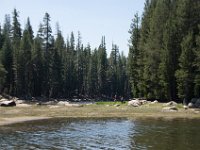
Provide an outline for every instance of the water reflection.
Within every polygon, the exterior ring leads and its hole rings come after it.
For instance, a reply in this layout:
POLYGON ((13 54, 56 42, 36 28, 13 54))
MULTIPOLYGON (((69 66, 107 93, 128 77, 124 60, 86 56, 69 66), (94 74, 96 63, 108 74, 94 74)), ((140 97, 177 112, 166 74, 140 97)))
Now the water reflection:
POLYGON ((143 150, 169 150, 175 149, 177 150, 198 149, 200 145, 199 143, 200 137, 198 126, 200 122, 199 120, 175 120, 171 121, 157 120, 138 120, 116 119, 51 119, 49 120, 32 122, 0 127, 0 149, 47 149, 69 150, 70 149, 107 149, 111 150, 118 149, 122 149, 126 150, 130 149, 143 150))
POLYGON ((142 120, 135 122, 135 124, 136 134, 133 135, 135 140, 136 145, 135 149, 139 149, 158 150, 194 150, 199 149, 200 144, 198 141, 200 140, 200 136, 199 129, 200 120, 184 120, 180 119, 178 120, 167 120, 169 121, 163 120, 142 120))

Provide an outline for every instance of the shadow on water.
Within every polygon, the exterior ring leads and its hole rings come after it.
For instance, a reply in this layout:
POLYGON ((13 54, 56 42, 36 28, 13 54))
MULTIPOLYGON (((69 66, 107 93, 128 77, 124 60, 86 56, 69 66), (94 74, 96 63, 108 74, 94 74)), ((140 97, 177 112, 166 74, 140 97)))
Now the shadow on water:
POLYGON ((200 135, 198 125, 200 124, 200 120, 175 120, 167 121, 169 120, 149 119, 141 120, 117 119, 68 119, 61 118, 55 119, 43 120, 25 123, 21 123, 13 125, 5 126, 0 127, 0 145, 1 149, 71 149, 131 149, 144 150, 148 149, 157 150, 170 150, 174 149, 178 150, 182 150, 199 149, 200 143, 200 135))

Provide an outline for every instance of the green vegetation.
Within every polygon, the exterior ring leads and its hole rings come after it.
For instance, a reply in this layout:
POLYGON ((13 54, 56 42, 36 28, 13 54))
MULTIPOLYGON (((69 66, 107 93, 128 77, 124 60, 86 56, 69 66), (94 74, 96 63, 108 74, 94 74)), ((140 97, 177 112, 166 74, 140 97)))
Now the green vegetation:
POLYGON ((118 46, 113 43, 113 49, 109 57, 107 57, 105 36, 103 36, 100 44, 97 49, 92 50, 89 44, 85 47, 81 41, 81 35, 78 31, 78 36, 76 40, 72 31, 66 42, 65 41, 58 23, 56 29, 57 32, 55 38, 52 34, 51 24, 51 18, 49 14, 45 13, 43 20, 39 27, 36 37, 34 37, 29 17, 24 29, 22 29, 19 20, 19 12, 14 8, 11 21, 9 14, 5 16, 5 22, 3 28, 0 27, 0 94, 3 93, 14 96, 21 97, 28 99, 32 97, 59 98, 69 98, 73 97, 84 98, 100 98, 111 99, 116 95, 125 97, 129 95, 129 88, 128 77, 126 71, 126 58, 123 54, 120 54, 118 46))
POLYGON ((141 20, 137 14, 136 14, 131 25, 131 28, 129 32, 131 36, 129 43, 130 45, 128 63, 129 61, 129 73, 131 86, 134 97, 143 97, 151 99, 170 100, 185 99, 188 101, 195 97, 199 97, 200 93, 199 82, 199 68, 200 64, 199 55, 200 18, 200 2, 195 0, 146 0, 144 11, 141 20))
POLYGON ((129 55, 127 59, 119 50, 119 47, 115 44, 112 45, 112 49, 108 58, 105 37, 103 36, 100 44, 96 49, 91 49, 90 45, 83 46, 80 31, 76 39, 73 32, 68 37, 66 43, 58 24, 56 30, 57 32, 55 38, 52 34, 51 24, 51 18, 49 14, 45 13, 43 20, 39 27, 36 37, 34 37, 29 17, 27 23, 22 31, 19 19, 19 13, 14 9, 11 22, 9 14, 5 16, 5 21, 2 29, 0 26, 0 93, 5 93, 14 96, 29 98, 34 97, 57 98, 70 98, 74 97, 83 98, 113 99, 115 96, 120 97, 142 97, 146 99, 173 100, 183 99, 187 102, 193 98, 200 96, 200 21, 200 2, 197 0, 146 0, 143 14, 141 18, 135 13, 129 32, 130 33, 129 48, 129 55))

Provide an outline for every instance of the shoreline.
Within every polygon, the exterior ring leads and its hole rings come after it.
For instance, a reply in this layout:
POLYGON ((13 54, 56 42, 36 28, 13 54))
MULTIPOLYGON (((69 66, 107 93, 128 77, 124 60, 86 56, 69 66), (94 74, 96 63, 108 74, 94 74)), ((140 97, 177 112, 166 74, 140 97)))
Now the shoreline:
POLYGON ((42 120, 51 119, 50 117, 32 117, 28 116, 30 117, 22 117, 8 118, 2 118, 0 121, 0 126, 4 126, 14 124, 21 123, 25 122, 34 121, 42 120))
POLYGON ((180 105, 177 106, 178 110, 177 112, 162 112, 163 104, 160 103, 148 105, 148 104, 138 107, 131 107, 126 104, 116 103, 120 105, 119 106, 114 103, 100 104, 102 105, 96 104, 84 105, 80 107, 76 105, 67 105, 69 106, 61 105, 47 105, 43 106, 33 105, 19 105, 15 107, 0 107, 0 126, 2 126, 19 123, 24 122, 42 120, 46 119, 63 118, 86 118, 90 119, 95 118, 117 118, 138 119, 164 119, 168 120, 179 119, 200 119, 200 109, 188 109, 186 110, 180 105))
POLYGON ((47 117, 43 117, 37 116, 39 117, 33 116, 17 117, 5 118, 1 118, 0 121, 0 127, 3 126, 15 124, 27 122, 38 121, 40 120, 55 119, 61 118, 66 119, 88 119, 109 118, 123 118, 136 120, 139 119, 154 119, 169 120, 184 119, 189 120, 196 119, 200 119, 200 116, 191 116, 187 115, 187 116, 174 115, 170 116, 172 115, 154 114, 150 114, 138 113, 140 114, 134 113, 136 114, 127 114, 120 116, 113 115, 107 116, 106 117, 102 115, 96 116, 61 116, 47 117))

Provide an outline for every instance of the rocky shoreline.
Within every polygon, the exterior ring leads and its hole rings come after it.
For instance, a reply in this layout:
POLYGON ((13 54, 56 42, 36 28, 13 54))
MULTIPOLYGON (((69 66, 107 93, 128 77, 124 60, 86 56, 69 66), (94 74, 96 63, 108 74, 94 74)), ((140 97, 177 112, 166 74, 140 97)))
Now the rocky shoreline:
MULTIPOLYGON (((71 102, 63 100, 61 101, 56 100, 46 101, 38 101, 40 100, 28 101, 22 100, 15 98, 8 99, 4 98, 0 98, 0 104, 4 105, 3 107, 0 107, 0 125, 4 125, 18 123, 27 121, 31 121, 45 119, 61 117, 66 118, 102 118, 107 117, 111 118, 115 117, 128 118, 169 118, 173 119, 182 118, 193 119, 195 118, 200 119, 200 109, 195 106, 191 108, 189 105, 178 104, 173 101, 166 103, 160 103, 157 101, 150 101, 139 99, 133 99, 127 102, 95 102, 91 101, 87 102, 86 101, 82 102, 71 102), (13 107, 5 106, 5 104, 12 104, 13 107)), ((195 101, 195 104, 199 102, 195 101)))

